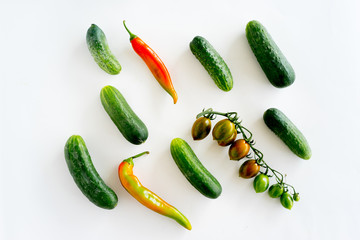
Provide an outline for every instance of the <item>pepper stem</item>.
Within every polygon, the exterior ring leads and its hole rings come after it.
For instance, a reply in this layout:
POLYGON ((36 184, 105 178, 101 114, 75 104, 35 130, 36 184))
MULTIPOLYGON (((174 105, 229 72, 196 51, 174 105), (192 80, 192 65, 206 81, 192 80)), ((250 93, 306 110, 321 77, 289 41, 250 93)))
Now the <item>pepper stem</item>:
POLYGON ((125 23, 125 20, 123 20, 123 24, 128 33, 129 33, 130 37, 130 41, 137 37, 137 35, 136 35, 131 32, 130 31, 127 27, 125 23))
POLYGON ((128 158, 122 161, 125 161, 131 165, 135 164, 133 163, 133 159, 137 158, 145 154, 149 154, 149 151, 144 151, 146 152, 143 152, 128 158))
POLYGON ((137 158, 145 154, 149 154, 149 151, 146 151, 141 153, 131 157, 133 159, 137 158))

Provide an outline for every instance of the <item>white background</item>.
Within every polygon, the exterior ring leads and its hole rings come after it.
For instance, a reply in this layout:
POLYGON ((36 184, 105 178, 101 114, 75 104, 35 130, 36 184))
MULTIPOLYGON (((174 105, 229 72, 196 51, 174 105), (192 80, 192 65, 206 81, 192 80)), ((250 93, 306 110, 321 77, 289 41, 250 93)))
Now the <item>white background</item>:
POLYGON ((0 64, 1 144, 0 239, 240 239, 358 239, 360 222, 359 150, 360 50, 360 4, 356 1, 175 1, 146 1, 0 1, 1 51, 0 64), (221 148, 209 137, 199 143, 192 140, 190 130, 197 114, 204 108, 210 107, 222 112, 237 111, 246 127, 252 130, 257 147, 262 151, 268 164, 287 175, 286 180, 300 192, 301 199, 290 211, 282 207, 278 199, 271 199, 266 193, 256 194, 252 186, 252 180, 239 179, 238 170, 241 163, 228 160, 226 148, 221 148), (63 149, 66 141, 72 134, 79 134, 84 138, 96 168, 107 184, 114 189, 119 199, 118 206, 112 210, 99 209, 85 198, 74 183, 65 164, 63 149), (294 68, 297 76, 294 85, 284 89, 274 88, 266 78, 249 47, 245 35, 245 25, 255 18, 264 24, 294 68), (117 167, 122 160, 148 149, 151 154, 136 160, 134 171, 144 185, 180 210, 191 222, 194 230, 188 231, 172 220, 147 209, 130 196, 121 186, 117 174, 117 167), (170 154, 169 145, 175 136, 187 140, 202 162, 223 186, 222 196, 215 200, 204 197, 188 183, 176 166, 170 154), (150 137, 144 144, 137 146, 125 141, 100 104, 99 92, 106 85, 112 85, 120 90, 132 108, 148 127, 150 137), (278 107, 302 130, 312 147, 313 155, 308 162, 297 157, 263 124, 262 115, 269 107, 278 107), (218 89, 204 69, 191 53, 189 43, 197 34, 205 37, 225 59, 234 76, 234 88, 226 93, 218 89), (161 88, 143 62, 131 48, 129 37, 121 23, 125 18, 130 29, 152 47, 166 64, 180 98, 175 106, 170 96, 161 88), (85 38, 87 29, 93 22, 105 31, 111 50, 124 68, 119 75, 112 76, 99 69, 87 49, 85 38))

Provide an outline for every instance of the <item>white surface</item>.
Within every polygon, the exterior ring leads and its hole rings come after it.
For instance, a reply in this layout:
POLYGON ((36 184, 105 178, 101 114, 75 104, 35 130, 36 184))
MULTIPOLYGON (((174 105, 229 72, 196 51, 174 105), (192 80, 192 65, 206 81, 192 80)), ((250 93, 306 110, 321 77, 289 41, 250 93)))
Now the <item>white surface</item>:
POLYGON ((0 239, 257 239, 358 239, 360 206, 358 139, 360 116, 358 105, 360 93, 360 29, 359 2, 353 1, 285 1, 182 1, 174 3, 167 1, 62 1, 54 3, 47 1, 14 1, 0 4, 1 38, 0 80, 1 84, 1 144, 0 239), (209 137, 201 142, 191 141, 190 130, 197 113, 208 106, 220 111, 237 111, 243 120, 243 124, 253 131, 257 145, 270 165, 287 175, 287 182, 295 186, 302 198, 289 212, 278 201, 254 192, 251 181, 237 177, 240 163, 227 160, 227 148, 220 148, 209 137), (63 148, 66 141, 72 134, 79 134, 84 138, 98 172, 115 191, 119 199, 118 207, 111 211, 100 209, 87 200, 73 182, 64 160, 63 148), (293 85, 284 89, 276 89, 269 83, 252 53, 244 35, 246 23, 255 18, 264 24, 295 69, 297 77, 293 85), (121 160, 148 149, 151 154, 136 160, 134 171, 144 185, 151 189, 186 215, 192 223, 193 231, 187 231, 174 221, 153 212, 138 203, 120 185, 117 175, 117 167, 121 160), (207 168, 217 177, 223 188, 222 194, 217 200, 208 199, 195 190, 182 175, 173 161, 169 149, 170 142, 175 136, 187 140, 207 168), (136 147, 125 140, 108 117, 100 103, 99 94, 102 87, 109 84, 118 88, 149 129, 149 137, 145 144, 136 147), (313 156, 308 162, 295 156, 263 123, 262 114, 269 107, 279 107, 300 128, 312 146, 313 156), (228 63, 234 78, 234 87, 228 94, 218 89, 189 49, 189 43, 196 34, 207 38, 228 63), (127 20, 128 27, 154 49, 167 65, 179 97, 178 103, 173 105, 171 97, 161 88, 142 61, 132 50, 127 33, 121 24, 123 19, 127 20), (111 49, 124 68, 118 76, 109 76, 95 64, 86 46, 85 35, 90 23, 96 23, 105 32, 111 49))

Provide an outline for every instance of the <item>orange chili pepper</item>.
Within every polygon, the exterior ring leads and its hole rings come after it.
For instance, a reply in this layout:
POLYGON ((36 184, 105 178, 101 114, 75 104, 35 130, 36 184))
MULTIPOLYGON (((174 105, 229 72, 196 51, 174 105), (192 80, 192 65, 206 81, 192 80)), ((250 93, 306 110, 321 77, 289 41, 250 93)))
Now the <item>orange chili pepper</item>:
POLYGON ((170 75, 165 65, 161 60, 157 54, 142 40, 137 36, 129 31, 125 24, 125 19, 123 22, 125 28, 130 36, 130 41, 134 50, 145 62, 155 78, 160 84, 164 90, 168 92, 172 97, 175 105, 177 101, 178 97, 171 80, 170 75))
POLYGON ((123 187, 137 200, 142 204, 152 210, 162 215, 172 218, 187 229, 191 231, 192 227, 188 219, 179 211, 177 209, 166 202, 150 190, 143 186, 142 185, 137 177, 133 173, 133 165, 134 167, 133 159, 149 153, 150 152, 144 152, 124 160, 123 160, 119 166, 118 171, 120 181, 123 187))

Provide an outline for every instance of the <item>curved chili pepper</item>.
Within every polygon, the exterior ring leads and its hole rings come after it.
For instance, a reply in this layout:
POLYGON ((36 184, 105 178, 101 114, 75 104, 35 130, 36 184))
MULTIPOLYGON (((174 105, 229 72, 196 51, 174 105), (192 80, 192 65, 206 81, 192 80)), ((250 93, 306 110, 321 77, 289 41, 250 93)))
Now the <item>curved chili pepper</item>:
POLYGON ((186 228, 191 231, 192 227, 188 219, 179 211, 177 209, 166 202, 154 193, 142 185, 137 177, 133 173, 133 165, 134 167, 133 159, 149 153, 150 152, 144 152, 124 160, 123 160, 119 166, 118 171, 120 181, 123 187, 137 200, 142 204, 152 210, 158 213, 173 219, 186 228))
POLYGON ((142 40, 136 35, 132 33, 128 29, 125 24, 125 19, 123 22, 125 28, 130 36, 130 41, 135 52, 142 58, 149 68, 153 75, 160 84, 164 90, 168 92, 172 97, 175 105, 177 101, 178 97, 171 80, 170 75, 165 65, 161 60, 157 54, 142 40))

